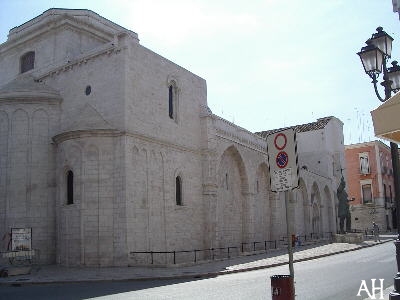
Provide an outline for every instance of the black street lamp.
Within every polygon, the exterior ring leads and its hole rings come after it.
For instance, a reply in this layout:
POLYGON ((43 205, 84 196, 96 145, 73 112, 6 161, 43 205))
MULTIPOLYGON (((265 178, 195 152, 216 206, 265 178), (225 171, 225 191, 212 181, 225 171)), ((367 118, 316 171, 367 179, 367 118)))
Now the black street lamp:
MULTIPOLYGON (((396 92, 400 90, 400 68, 395 60, 392 63, 392 67, 388 68, 386 64, 391 55, 393 38, 384 31, 383 31, 382 27, 377 27, 377 32, 373 34, 371 38, 366 41, 367 46, 363 47, 360 52, 356 53, 360 56, 365 71, 372 79, 376 95, 381 102, 384 102, 390 98, 392 92, 396 92), (380 73, 383 73, 383 80, 380 84, 384 87, 385 95, 382 99, 379 93, 377 85, 380 73)), ((392 161, 395 195, 395 199, 397 218, 397 229, 398 233, 397 240, 394 242, 396 247, 397 273, 394 279, 394 290, 389 295, 389 299, 395 300, 396 299, 400 300, 400 193, 399 170, 399 159, 398 146, 396 143, 390 142, 392 161)))

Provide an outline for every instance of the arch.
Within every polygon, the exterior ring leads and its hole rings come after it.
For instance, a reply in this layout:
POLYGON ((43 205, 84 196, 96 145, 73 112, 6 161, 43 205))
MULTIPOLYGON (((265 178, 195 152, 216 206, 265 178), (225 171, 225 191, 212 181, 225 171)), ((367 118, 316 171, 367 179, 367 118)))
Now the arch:
POLYGON ((320 234, 322 231, 322 218, 320 210, 321 208, 321 198, 319 188, 316 182, 314 182, 311 189, 311 195, 310 199, 312 208, 311 211, 312 219, 311 217, 312 233, 315 234, 320 234))
POLYGON ((226 149, 221 156, 220 160, 219 161, 219 166, 218 170, 220 170, 223 159, 228 156, 232 157, 234 161, 237 165, 239 169, 240 176, 240 180, 242 192, 248 192, 249 187, 248 184, 248 180, 246 168, 242 157, 240 153, 237 148, 233 145, 232 145, 226 149))
POLYGON ((324 225, 324 231, 327 232, 334 232, 334 218, 333 203, 331 195, 331 191, 328 186, 325 186, 324 191, 324 197, 323 212, 324 218, 322 219, 326 220, 325 224, 324 225))
POLYGON ((39 203, 48 200, 48 192, 47 185, 49 173, 47 172, 43 172, 44 168, 47 171, 50 167, 50 162, 49 155, 51 158, 50 141, 50 135, 49 114, 43 109, 37 109, 32 113, 31 132, 31 162, 32 168, 30 182, 31 186, 36 186, 39 188, 31 190, 31 197, 32 203, 39 203))
POLYGON ((104 203, 100 201, 100 172, 99 149, 96 145, 90 144, 84 148, 83 155, 84 156, 83 163, 82 181, 83 185, 82 192, 82 201, 85 208, 82 212, 83 224, 82 223, 83 239, 83 260, 85 265, 90 265, 92 266, 100 264, 100 238, 103 233, 99 230, 100 226, 100 218, 105 218, 106 214, 104 214, 107 210, 103 210, 101 216, 99 212, 100 212, 104 203), (87 218, 88 215, 92 217, 87 218))
POLYGON ((246 203, 248 195, 248 181, 246 169, 241 155, 235 146, 229 146, 223 153, 218 164, 217 175, 217 197, 216 220, 216 244, 221 247, 234 246, 240 245, 244 241, 247 234, 249 234, 248 214, 249 207, 246 203))
POLYGON ((295 201, 295 226, 296 234, 305 235, 310 233, 310 206, 309 204, 307 188, 303 178, 300 177, 299 182, 299 187, 295 191, 294 195, 295 201))
POLYGON ((31 171, 29 158, 30 159, 29 131, 30 125, 28 113, 22 109, 18 109, 13 112, 11 124, 10 144, 9 146, 11 150, 9 154, 10 164, 12 167, 9 171, 7 194, 13 196, 10 199, 10 212, 17 208, 20 213, 26 214, 28 207, 28 196, 27 189, 29 182, 29 172, 31 171))
POLYGON ((314 202, 312 205, 312 233, 315 234, 319 234, 321 230, 320 229, 320 209, 317 203, 314 202))
MULTIPOLYGON (((0 210, 3 212, 7 212, 7 179, 9 171, 7 170, 7 166, 9 158, 8 146, 9 134, 9 129, 10 127, 9 122, 9 118, 6 112, 0 110, 0 210)), ((8 228, 8 217, 7 213, 0 216, 0 221, 3 226, 0 226, 0 236, 3 237, 6 232, 6 228, 8 228)))
POLYGON ((254 218, 254 241, 261 241, 270 240, 272 224, 271 223, 271 211, 270 190, 270 186, 269 173, 267 164, 263 162, 258 167, 256 171, 255 178, 254 195, 254 201, 255 201, 253 210, 254 218))

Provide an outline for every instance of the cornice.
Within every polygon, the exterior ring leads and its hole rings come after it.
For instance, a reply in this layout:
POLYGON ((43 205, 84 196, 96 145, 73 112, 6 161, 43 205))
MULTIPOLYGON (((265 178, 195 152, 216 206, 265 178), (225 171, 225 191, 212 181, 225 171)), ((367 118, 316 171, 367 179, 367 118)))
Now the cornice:
POLYGON ((191 148, 186 146, 174 143, 172 143, 166 140, 164 140, 150 136, 149 136, 135 132, 125 132, 126 135, 132 137, 140 139, 149 142, 157 144, 161 146, 163 146, 173 148, 177 150, 185 152, 189 152, 197 154, 201 154, 206 151, 204 151, 197 149, 191 148))
POLYGON ((105 55, 120 54, 121 50, 125 50, 126 47, 122 48, 118 47, 110 42, 101 47, 96 49, 90 53, 86 53, 83 55, 66 63, 59 63, 58 65, 52 66, 46 69, 41 69, 40 74, 36 74, 36 80, 41 81, 46 78, 49 77, 60 74, 60 73, 69 71, 76 67, 87 64, 91 60, 95 59, 98 57, 105 55))
POLYGON ((216 136, 234 142, 243 146, 262 153, 266 154, 266 140, 256 134, 253 133, 224 119, 216 115, 212 114, 212 117, 214 121, 214 127, 216 131, 216 136))
POLYGON ((116 129, 93 129, 89 130, 77 130, 64 132, 57 135, 53 137, 53 141, 57 144, 59 144, 67 140, 82 138, 95 137, 113 137, 124 136, 136 138, 144 141, 160 145, 166 147, 173 148, 179 151, 188 152, 197 154, 201 154, 207 152, 202 150, 188 147, 157 138, 138 133, 132 132, 121 131, 116 129))
POLYGON ((0 97, 0 103, 3 104, 36 104, 41 103, 53 105, 57 105, 61 103, 62 99, 61 97, 55 97, 51 95, 45 94, 33 94, 21 93, 15 94, 17 93, 13 93, 9 96, 6 95, 8 94, 2 94, 0 97))
POLYGON ((118 130, 112 129, 92 129, 90 130, 82 130, 70 131, 62 133, 57 135, 52 138, 55 143, 59 144, 67 140, 77 139, 79 138, 100 137, 116 137, 121 136, 125 133, 118 130))
POLYGON ((41 15, 21 25, 10 30, 8 40, 0 46, 0 53, 7 51, 12 48, 16 47, 28 41, 46 34, 50 34, 61 28, 70 28, 73 30, 80 32, 84 32, 104 42, 109 42, 113 40, 114 36, 122 32, 124 32, 133 38, 138 41, 138 34, 114 23, 88 10, 84 10, 79 14, 76 9, 74 14, 69 14, 72 10, 54 9, 47 11, 41 15))

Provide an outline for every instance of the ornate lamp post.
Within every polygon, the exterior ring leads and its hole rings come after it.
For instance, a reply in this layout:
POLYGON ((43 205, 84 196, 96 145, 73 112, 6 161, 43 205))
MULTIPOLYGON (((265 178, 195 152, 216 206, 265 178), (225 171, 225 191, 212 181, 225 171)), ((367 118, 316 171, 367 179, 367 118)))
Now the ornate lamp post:
MULTIPOLYGON (((396 92, 400 90, 400 68, 395 60, 392 63, 392 67, 387 68, 387 62, 391 56, 393 38, 384 31, 383 31, 382 27, 377 27, 377 32, 373 34, 371 38, 366 41, 366 45, 357 53, 360 57, 365 71, 371 78, 373 83, 376 95, 381 102, 384 102, 390 98, 392 92, 396 92), (383 73, 383 80, 381 84, 384 88, 385 96, 381 97, 378 90, 377 84, 380 73, 383 73)), ((389 299, 396 299, 400 300, 400 196, 399 167, 399 160, 398 145, 392 142, 390 144, 391 149, 393 173, 394 179, 395 199, 397 218, 397 227, 398 233, 397 240, 394 242, 396 247, 397 273, 394 279, 394 291, 390 292, 389 299)))

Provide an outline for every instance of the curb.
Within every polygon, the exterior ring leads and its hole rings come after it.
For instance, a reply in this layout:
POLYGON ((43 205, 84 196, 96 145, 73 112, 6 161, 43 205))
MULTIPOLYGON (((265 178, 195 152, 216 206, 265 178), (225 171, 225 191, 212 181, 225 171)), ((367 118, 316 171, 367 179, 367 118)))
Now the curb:
MULTIPOLYGON (((137 281, 160 280, 186 279, 191 278, 191 279, 208 278, 216 277, 218 276, 257 270, 271 268, 288 264, 287 260, 286 262, 281 262, 234 270, 227 270, 215 272, 196 273, 188 274, 164 276, 147 277, 125 278, 117 279, 119 278, 103 279, 64 280, 46 281, 25 281, 19 280, 3 282, 0 281, 0 286, 5 285, 11 286, 34 285, 39 284, 43 285, 48 284, 80 283, 109 282, 137 281)), ((396 239, 388 239, 377 243, 364 245, 360 245, 356 248, 344 250, 307 257, 294 260, 294 263, 312 260, 338 254, 350 252, 394 241, 396 239)))

